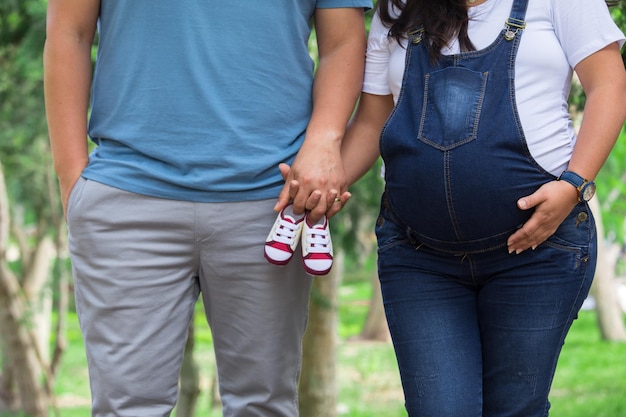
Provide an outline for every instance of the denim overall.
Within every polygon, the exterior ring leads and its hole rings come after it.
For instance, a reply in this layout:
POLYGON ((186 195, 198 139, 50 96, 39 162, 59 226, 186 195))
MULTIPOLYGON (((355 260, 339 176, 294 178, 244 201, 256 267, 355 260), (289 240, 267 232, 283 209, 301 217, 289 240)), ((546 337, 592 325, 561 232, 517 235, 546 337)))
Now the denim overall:
POLYGON ((386 188, 377 225, 379 271, 385 309, 398 361, 409 415, 423 417, 544 417, 548 415, 548 394, 563 340, 589 290, 595 267, 596 238, 594 220, 586 203, 579 203, 553 236, 535 250, 509 255, 506 246, 507 238, 528 220, 532 212, 517 209, 517 199, 533 193, 543 184, 556 178, 537 164, 529 152, 517 110, 515 94, 515 59, 525 23, 527 0, 514 0, 509 18, 496 40, 485 49, 446 56, 432 64, 421 28, 409 33, 405 71, 399 100, 381 134, 381 154, 385 162, 386 188))

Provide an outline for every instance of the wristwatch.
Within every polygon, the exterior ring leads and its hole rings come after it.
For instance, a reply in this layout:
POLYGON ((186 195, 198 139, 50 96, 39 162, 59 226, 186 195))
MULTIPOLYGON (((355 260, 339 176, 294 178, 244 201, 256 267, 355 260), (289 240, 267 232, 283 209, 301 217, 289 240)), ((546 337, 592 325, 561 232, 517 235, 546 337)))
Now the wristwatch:
POLYGON ((596 185, 594 181, 587 180, 574 172, 566 170, 559 176, 558 180, 562 180, 567 182, 573 185, 577 189, 578 193, 578 200, 581 202, 587 202, 594 196, 596 189, 596 185))

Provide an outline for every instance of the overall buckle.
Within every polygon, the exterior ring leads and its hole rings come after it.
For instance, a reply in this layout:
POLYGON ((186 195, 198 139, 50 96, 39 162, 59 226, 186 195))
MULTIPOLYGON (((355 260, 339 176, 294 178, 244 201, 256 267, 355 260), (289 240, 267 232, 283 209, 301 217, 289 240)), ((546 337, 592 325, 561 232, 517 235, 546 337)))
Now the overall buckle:
POLYGON ((506 27, 506 30, 504 35, 506 40, 509 41, 513 40, 517 34, 519 30, 526 28, 526 22, 523 20, 512 18, 508 18, 505 23, 506 27))
POLYGON ((423 26, 421 26, 417 28, 407 32, 407 34, 411 40, 411 43, 415 44, 419 44, 422 41, 423 37, 424 30, 423 26))

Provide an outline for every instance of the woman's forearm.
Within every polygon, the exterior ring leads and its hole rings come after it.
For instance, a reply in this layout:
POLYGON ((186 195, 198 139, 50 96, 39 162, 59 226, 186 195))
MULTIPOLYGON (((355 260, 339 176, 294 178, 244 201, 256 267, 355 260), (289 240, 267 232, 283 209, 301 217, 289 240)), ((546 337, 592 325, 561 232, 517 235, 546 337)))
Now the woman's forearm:
POLYGON ((587 179, 594 179, 606 160, 623 126, 626 115, 626 75, 617 44, 612 44, 590 56, 577 65, 576 70, 587 97, 583 118, 577 141, 568 168, 587 179))
POLYGON ((379 155, 379 137, 384 124, 393 108, 393 99, 391 95, 384 96, 362 93, 357 110, 349 125, 342 143, 342 160, 348 184, 351 185, 366 173, 376 161, 379 155))

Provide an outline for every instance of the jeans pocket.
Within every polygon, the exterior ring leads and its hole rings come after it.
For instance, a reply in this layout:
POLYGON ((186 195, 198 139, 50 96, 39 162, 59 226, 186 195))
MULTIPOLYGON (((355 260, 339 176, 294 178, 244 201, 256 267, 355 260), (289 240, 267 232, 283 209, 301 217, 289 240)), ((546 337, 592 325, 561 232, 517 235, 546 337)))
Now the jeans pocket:
POLYGON ((547 239, 546 243, 554 246, 572 250, 579 249, 587 250, 594 240, 596 231, 594 217, 586 204, 580 202, 572 211, 556 230, 554 234, 547 239))
POLYGON ((463 67, 451 67, 426 74, 424 88, 424 104, 420 120, 418 139, 435 148, 446 151, 476 139, 478 124, 486 89, 488 72, 477 72, 463 67))
POLYGON ((407 236, 406 229, 401 226, 394 220, 394 216, 390 213, 388 203, 385 196, 383 196, 380 213, 377 219, 375 229, 375 233, 377 237, 378 253, 381 253, 397 245, 405 243, 409 240, 407 236))
POLYGON ((586 204, 580 202, 572 211, 568 216, 561 224, 553 235, 548 238, 543 244, 559 251, 564 252, 570 252, 573 256, 575 270, 582 264, 590 264, 595 268, 597 241, 595 222, 591 212, 586 204))

